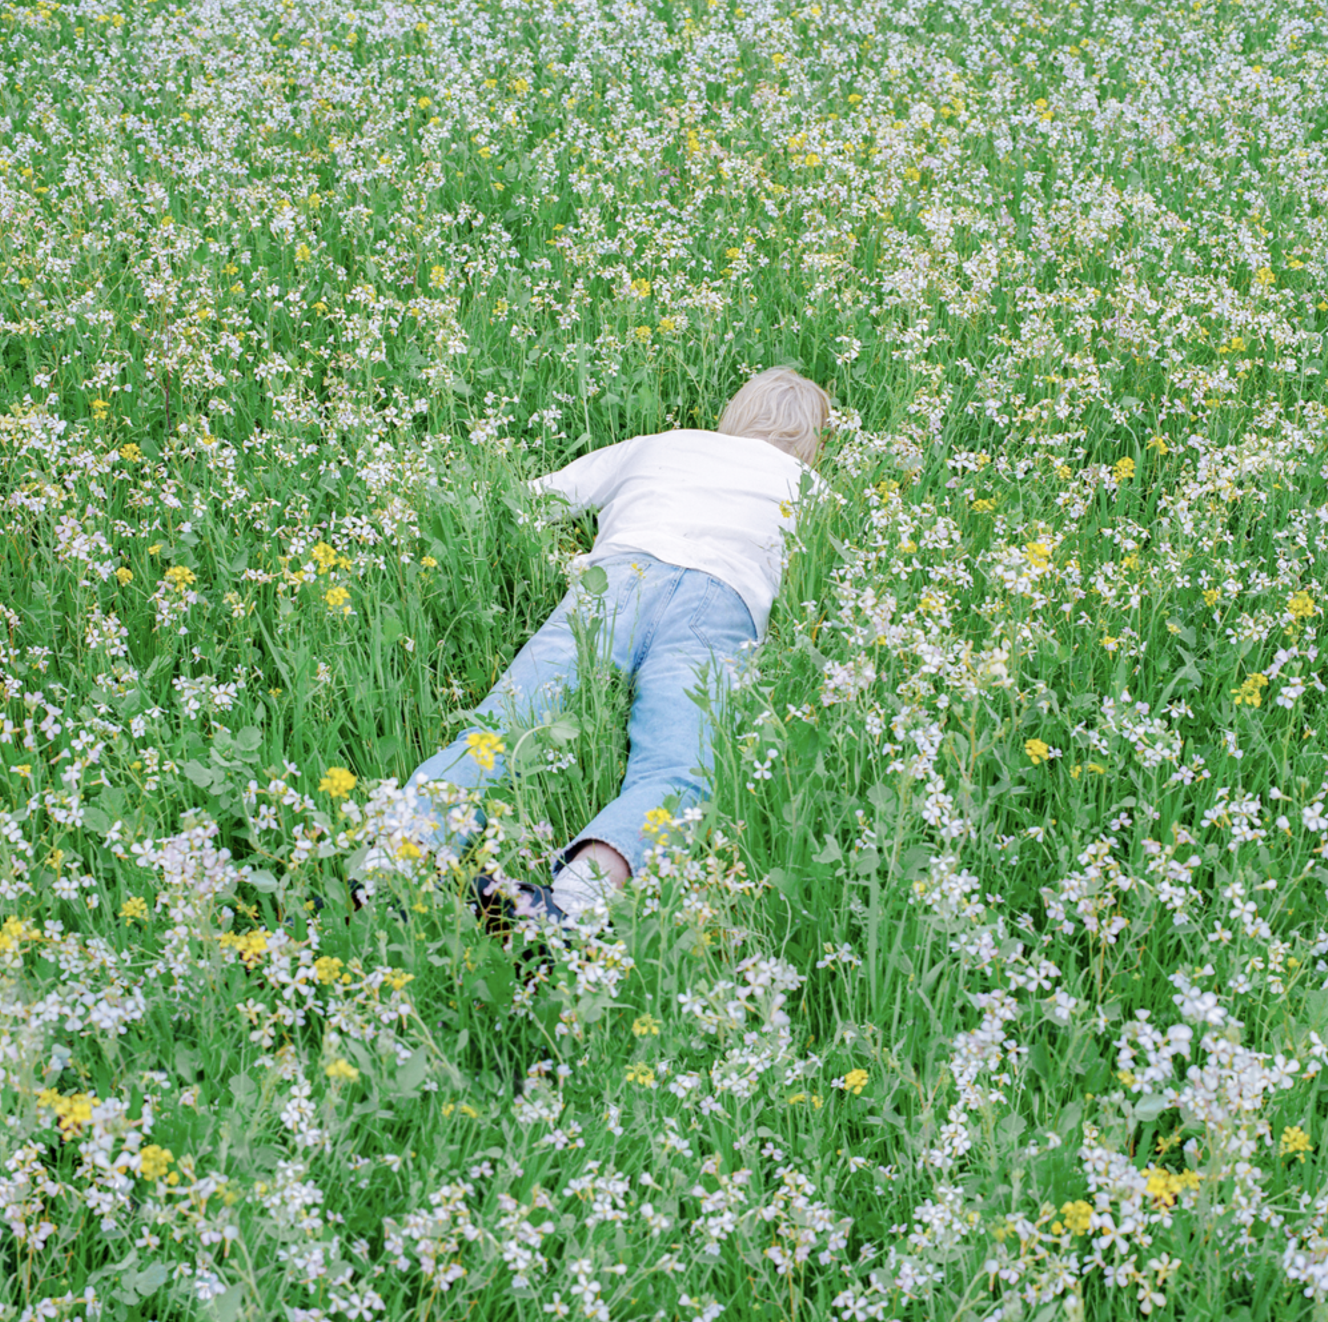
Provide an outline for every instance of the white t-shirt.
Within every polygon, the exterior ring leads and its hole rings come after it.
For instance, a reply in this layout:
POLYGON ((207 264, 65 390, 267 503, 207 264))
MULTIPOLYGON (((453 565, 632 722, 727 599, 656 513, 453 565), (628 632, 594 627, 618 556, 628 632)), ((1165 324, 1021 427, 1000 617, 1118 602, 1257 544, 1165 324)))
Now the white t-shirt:
POLYGON ((819 494, 828 488, 808 467, 763 440, 690 428, 637 437, 585 455, 558 471, 529 483, 535 493, 559 492, 570 504, 569 516, 597 507, 600 527, 593 549, 578 562, 589 565, 626 552, 639 551, 671 564, 703 571, 734 587, 748 607, 759 639, 764 637, 773 600, 779 588, 784 556, 782 532, 795 528, 794 510, 805 475, 819 494))

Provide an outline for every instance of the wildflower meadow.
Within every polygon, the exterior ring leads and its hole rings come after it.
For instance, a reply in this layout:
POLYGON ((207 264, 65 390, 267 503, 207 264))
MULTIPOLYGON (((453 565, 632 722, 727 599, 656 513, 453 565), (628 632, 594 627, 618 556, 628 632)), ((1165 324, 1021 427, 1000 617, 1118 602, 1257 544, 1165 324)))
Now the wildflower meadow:
POLYGON ((1307 0, 0 0, 0 1322, 553 1319, 1318 1322, 1328 1316, 1328 717, 1319 640, 1328 603, 1328 14, 1307 0), (830 491, 804 504, 766 642, 738 666, 705 808, 659 805, 657 848, 618 900, 562 932, 527 923, 490 935, 467 900, 478 872, 547 882, 549 856, 618 790, 630 691, 584 638, 584 680, 555 720, 477 736, 475 758, 504 753, 521 774, 447 811, 487 823, 459 860, 426 847, 401 785, 446 742, 564 592, 595 521, 557 522, 525 482, 601 445, 679 426, 707 428, 751 373, 781 363, 820 381, 837 404, 819 469, 830 491))

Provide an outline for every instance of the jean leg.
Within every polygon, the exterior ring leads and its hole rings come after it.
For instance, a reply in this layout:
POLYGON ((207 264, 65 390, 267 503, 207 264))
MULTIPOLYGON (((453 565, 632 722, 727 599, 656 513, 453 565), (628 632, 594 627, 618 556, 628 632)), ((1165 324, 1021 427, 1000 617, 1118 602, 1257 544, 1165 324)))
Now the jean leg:
POLYGON ((723 660, 736 657, 743 643, 755 640, 755 629, 744 602, 729 586, 699 571, 686 571, 684 585, 669 603, 635 672, 635 689, 629 725, 630 750, 626 775, 619 795, 584 828, 564 852, 564 857, 584 840, 599 839, 617 849, 635 874, 656 841, 656 833, 646 831, 647 815, 671 795, 678 795, 680 810, 704 802, 708 795, 706 781, 713 767, 713 727, 707 710, 688 695, 702 685, 702 671, 711 705, 721 702, 731 685, 723 660))
MULTIPOLYGON (((475 709, 477 714, 494 717, 500 724, 512 718, 532 722, 547 720, 561 708, 566 693, 577 681, 577 648, 569 622, 576 596, 569 592, 542 627, 528 641, 485 699, 475 709)), ((432 803, 419 790, 425 782, 443 781, 460 788, 480 791, 504 778, 507 764, 501 754, 494 755, 492 767, 482 767, 472 754, 466 738, 484 727, 472 726, 461 732, 450 744, 423 762, 407 781, 417 812, 429 819, 430 829, 423 842, 434 849, 446 843, 459 852, 472 834, 483 826, 482 814, 459 811, 451 822, 441 820, 432 803)))

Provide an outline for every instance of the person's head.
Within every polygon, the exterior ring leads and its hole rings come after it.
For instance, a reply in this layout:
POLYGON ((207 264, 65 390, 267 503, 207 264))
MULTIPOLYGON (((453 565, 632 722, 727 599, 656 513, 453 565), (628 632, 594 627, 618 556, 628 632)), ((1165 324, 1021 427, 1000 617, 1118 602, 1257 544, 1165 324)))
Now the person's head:
POLYGON ((815 461, 830 412, 831 399, 822 388, 789 368, 779 367, 764 371, 748 381, 727 404, 716 428, 719 433, 764 440, 809 465, 815 461))

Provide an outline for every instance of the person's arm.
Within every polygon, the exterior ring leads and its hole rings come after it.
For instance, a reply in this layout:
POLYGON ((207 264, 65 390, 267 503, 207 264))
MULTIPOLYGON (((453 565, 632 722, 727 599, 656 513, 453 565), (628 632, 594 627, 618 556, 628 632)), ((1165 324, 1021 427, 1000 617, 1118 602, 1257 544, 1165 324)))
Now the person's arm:
POLYGON ((611 496, 616 486, 628 442, 622 442, 585 455, 553 473, 530 481, 527 486, 535 497, 552 492, 568 503, 558 511, 560 517, 573 517, 587 510, 601 508, 611 496))

